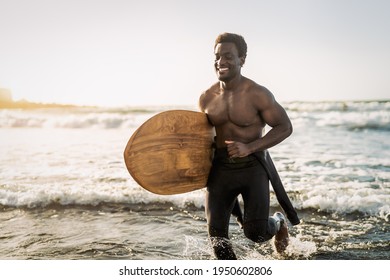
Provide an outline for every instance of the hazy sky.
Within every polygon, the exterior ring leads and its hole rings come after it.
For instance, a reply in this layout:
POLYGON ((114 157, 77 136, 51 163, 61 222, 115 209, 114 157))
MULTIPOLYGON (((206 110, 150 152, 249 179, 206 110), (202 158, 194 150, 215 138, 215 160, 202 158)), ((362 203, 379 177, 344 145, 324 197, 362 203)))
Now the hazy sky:
POLYGON ((196 105, 200 93, 216 81, 213 65, 213 47, 216 36, 224 31, 242 34, 248 43, 248 55, 242 73, 271 90, 279 101, 304 100, 333 100, 390 99, 390 1, 328 0, 319 1, 267 0, 240 1, 164 0, 0 0, 0 88, 10 89, 15 99, 25 98, 32 101, 100 105, 196 105))

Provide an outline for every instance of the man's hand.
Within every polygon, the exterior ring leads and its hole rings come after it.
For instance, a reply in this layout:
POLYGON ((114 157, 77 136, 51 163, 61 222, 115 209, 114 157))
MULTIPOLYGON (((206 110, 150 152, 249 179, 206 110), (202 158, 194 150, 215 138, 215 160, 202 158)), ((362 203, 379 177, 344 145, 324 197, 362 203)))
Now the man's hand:
POLYGON ((251 152, 246 144, 239 142, 234 141, 230 141, 226 140, 225 143, 227 146, 228 153, 230 158, 236 158, 248 156, 251 152))

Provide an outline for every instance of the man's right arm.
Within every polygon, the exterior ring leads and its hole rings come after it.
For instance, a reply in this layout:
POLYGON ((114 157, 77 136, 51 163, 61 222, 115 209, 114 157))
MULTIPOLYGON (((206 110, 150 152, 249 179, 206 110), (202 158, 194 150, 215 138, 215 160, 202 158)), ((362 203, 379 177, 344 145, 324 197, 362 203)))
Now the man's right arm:
POLYGON ((206 107, 206 92, 203 92, 200 96, 198 105, 200 110, 200 111, 205 113, 206 107))

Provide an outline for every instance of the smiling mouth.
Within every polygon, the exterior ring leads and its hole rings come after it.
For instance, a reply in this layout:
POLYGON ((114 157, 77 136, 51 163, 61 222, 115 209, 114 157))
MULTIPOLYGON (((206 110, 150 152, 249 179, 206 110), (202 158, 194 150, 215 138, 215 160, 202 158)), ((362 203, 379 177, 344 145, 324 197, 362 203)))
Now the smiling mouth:
POLYGON ((221 68, 219 68, 217 69, 219 73, 223 74, 224 73, 228 72, 229 70, 229 68, 225 67, 221 68))

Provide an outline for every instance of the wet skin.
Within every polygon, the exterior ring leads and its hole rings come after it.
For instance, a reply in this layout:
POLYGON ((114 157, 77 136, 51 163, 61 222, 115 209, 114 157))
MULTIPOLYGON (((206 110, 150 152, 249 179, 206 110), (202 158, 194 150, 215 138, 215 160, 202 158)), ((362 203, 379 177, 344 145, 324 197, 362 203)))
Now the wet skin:
POLYGON ((211 123, 215 126, 216 132, 216 142, 217 148, 227 147, 230 157, 244 157, 257 151, 261 151, 269 148, 279 143, 289 136, 292 132, 292 125, 285 111, 275 100, 272 94, 268 89, 241 75, 241 68, 245 61, 245 57, 239 57, 237 48, 234 43, 221 43, 216 45, 215 50, 215 70, 219 81, 213 85, 201 95, 199 102, 200 109, 207 114, 211 123), (267 123, 272 129, 264 136, 264 128, 267 123))

